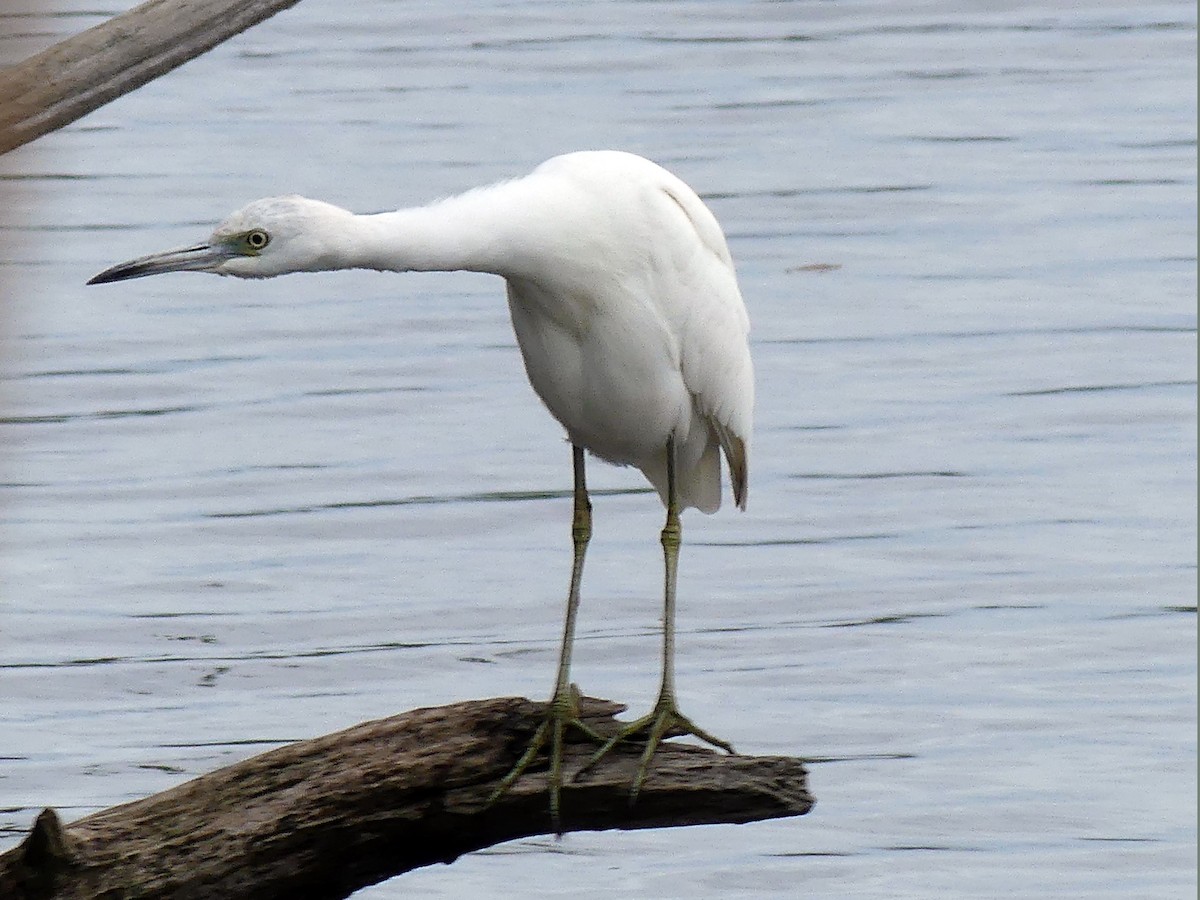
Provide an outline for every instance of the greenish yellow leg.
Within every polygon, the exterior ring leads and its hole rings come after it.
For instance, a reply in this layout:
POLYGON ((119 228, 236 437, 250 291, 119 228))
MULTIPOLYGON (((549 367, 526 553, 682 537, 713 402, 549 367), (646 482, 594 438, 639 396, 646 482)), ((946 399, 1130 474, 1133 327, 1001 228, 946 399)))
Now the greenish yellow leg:
POLYGON ((567 727, 574 727, 599 744, 605 739, 579 719, 577 690, 570 682, 570 668, 585 552, 591 536, 591 508, 586 487, 584 450, 576 445, 573 449, 574 475, 574 507, 572 529, 574 555, 563 635, 554 692, 543 720, 520 759, 501 781, 489 798, 488 806, 498 799, 521 777, 549 741, 549 782, 551 819, 555 831, 560 833, 560 800, 562 784, 563 737, 567 727))
POLYGON ((731 745, 701 729, 678 710, 674 685, 674 638, 676 595, 676 578, 681 537, 681 529, 675 472, 674 440, 668 442, 667 453, 668 497, 666 522, 661 535, 665 569, 663 632, 663 669, 659 696, 651 712, 626 726, 601 746, 581 770, 579 775, 592 768, 620 742, 645 733, 646 744, 630 794, 630 805, 635 802, 645 781, 651 759, 664 736, 673 729, 686 734, 690 734, 731 754, 735 752, 731 745))

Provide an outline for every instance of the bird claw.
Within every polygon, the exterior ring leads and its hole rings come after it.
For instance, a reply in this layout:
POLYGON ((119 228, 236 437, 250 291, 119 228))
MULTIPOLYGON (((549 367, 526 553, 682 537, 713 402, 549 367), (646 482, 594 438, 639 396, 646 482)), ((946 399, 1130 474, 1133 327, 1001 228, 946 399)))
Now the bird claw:
POLYGON ((509 772, 504 776, 488 798, 484 808, 490 808, 513 786, 535 761, 548 742, 548 779, 551 823, 555 833, 562 835, 560 810, 561 806, 563 744, 568 729, 574 729, 596 743, 603 743, 606 739, 579 718, 580 691, 572 683, 567 690, 557 692, 548 704, 542 720, 521 757, 509 772))
POLYGON ((606 741, 573 777, 577 779, 591 770, 621 742, 638 738, 644 734, 646 744, 639 761, 638 770, 630 790, 629 803, 631 807, 635 804, 646 779, 651 759, 664 738, 683 735, 691 735, 732 755, 737 754, 732 745, 700 728, 679 711, 673 697, 665 695, 660 697, 652 711, 644 716, 627 725, 606 741))

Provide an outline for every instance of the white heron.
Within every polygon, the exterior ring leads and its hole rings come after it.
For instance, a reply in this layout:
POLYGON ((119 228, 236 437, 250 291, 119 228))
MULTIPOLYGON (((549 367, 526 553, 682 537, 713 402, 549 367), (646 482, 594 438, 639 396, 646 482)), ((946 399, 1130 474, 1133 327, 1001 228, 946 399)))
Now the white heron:
POLYGON ((683 181, 647 159, 620 151, 591 151, 555 156, 527 175, 418 207, 360 216, 327 203, 295 196, 260 199, 232 214, 201 244, 135 259, 103 271, 87 283, 98 284, 175 271, 196 271, 258 279, 290 273, 359 268, 390 271, 475 271, 504 277, 512 322, 531 385, 571 441, 574 467, 573 562, 557 675, 545 718, 525 753, 492 794, 493 802, 548 748, 551 816, 558 827, 564 730, 575 727, 602 744, 585 768, 590 768, 620 741, 645 733, 647 740, 629 798, 636 800, 656 748, 668 731, 690 734, 732 753, 732 746, 700 729, 678 710, 674 680, 674 630, 681 510, 692 507, 711 513, 721 506, 721 454, 727 461, 736 506, 745 509, 754 386, 748 339, 749 323, 725 237, 714 215, 683 181), (661 685, 654 709, 606 741, 580 721, 570 667, 584 558, 591 533, 591 509, 585 481, 585 450, 609 463, 639 467, 667 506, 661 538, 665 564, 661 685))

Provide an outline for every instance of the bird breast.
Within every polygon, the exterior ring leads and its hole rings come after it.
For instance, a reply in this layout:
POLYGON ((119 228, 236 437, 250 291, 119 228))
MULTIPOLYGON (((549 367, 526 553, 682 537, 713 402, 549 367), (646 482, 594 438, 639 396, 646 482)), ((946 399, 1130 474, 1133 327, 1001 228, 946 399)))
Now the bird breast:
POLYGON ((618 290, 612 279, 590 291, 582 287, 547 289, 538 283, 509 279, 508 294, 513 326, 532 387, 552 414, 565 428, 571 441, 603 459, 621 465, 638 465, 661 452, 670 436, 681 427, 690 411, 690 399, 681 375, 678 345, 652 305, 618 290))

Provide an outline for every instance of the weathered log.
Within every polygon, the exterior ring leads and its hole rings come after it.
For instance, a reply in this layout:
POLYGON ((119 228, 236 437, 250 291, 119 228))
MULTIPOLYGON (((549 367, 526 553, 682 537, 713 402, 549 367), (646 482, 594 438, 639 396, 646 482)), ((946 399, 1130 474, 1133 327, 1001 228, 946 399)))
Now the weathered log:
POLYGON ((55 45, 21 63, 0 70, 0 154, 73 121, 178 66, 293 4, 296 0, 151 0, 55 45))
MULTIPOLYGON (((202 776, 151 797, 107 809, 64 826, 52 810, 43 811, 25 842, 0 856, 0 897, 10 900, 111 897, 134 898, 257 898, 342 898, 364 886, 433 862, 451 862, 461 854, 508 840, 552 831, 544 766, 528 773, 489 808, 487 798, 527 745, 546 707, 523 698, 499 698, 417 710, 288 745, 202 776)), ((630 807, 629 792, 641 749, 636 745, 620 747, 580 779, 563 785, 561 829, 571 831, 744 822, 805 814, 813 805, 800 759, 728 755, 695 746, 665 744, 658 749, 638 801, 630 807)), ((612 733, 622 705, 583 697, 580 716, 598 731, 612 733)), ((570 743, 565 750, 564 771, 576 772, 593 752, 591 743, 570 743)))

